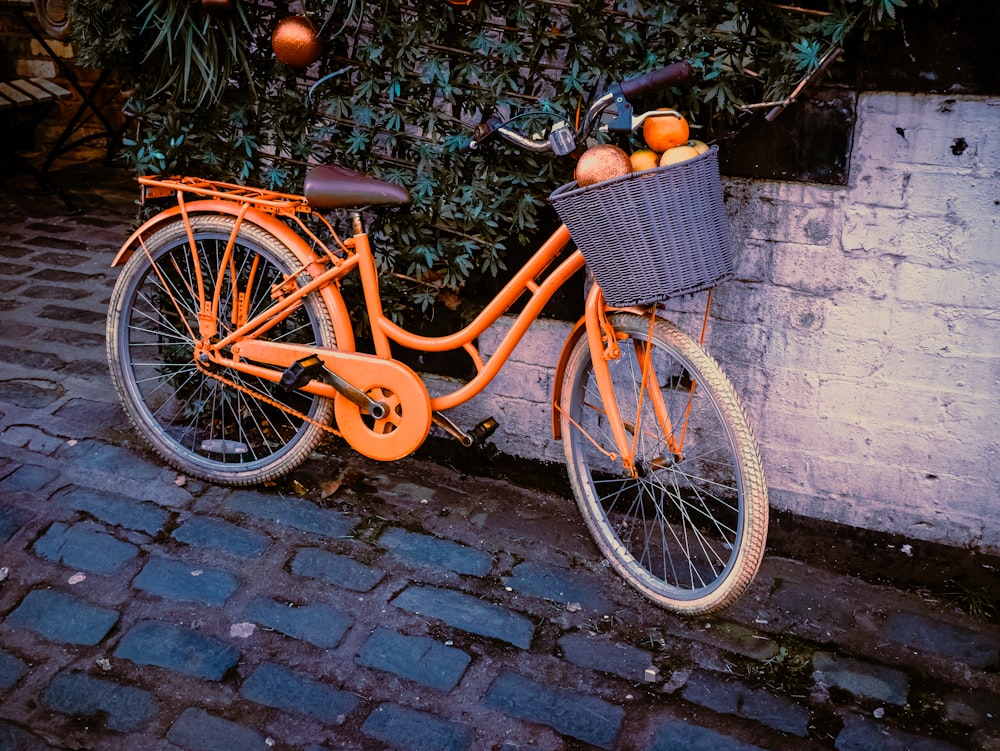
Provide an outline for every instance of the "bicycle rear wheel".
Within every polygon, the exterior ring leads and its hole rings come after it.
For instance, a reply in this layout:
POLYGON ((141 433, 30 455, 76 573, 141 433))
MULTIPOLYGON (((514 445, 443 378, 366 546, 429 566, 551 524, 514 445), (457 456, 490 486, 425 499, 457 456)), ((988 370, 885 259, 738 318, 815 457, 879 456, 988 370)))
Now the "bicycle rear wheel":
MULTIPOLYGON (((221 484, 248 485, 275 478, 298 466, 325 435, 322 428, 299 415, 321 424, 330 423, 333 401, 297 391, 286 392, 270 381, 226 369, 206 372, 195 364, 193 338, 199 331, 198 273, 210 301, 218 285, 220 292, 217 323, 219 337, 274 303, 272 292, 301 267, 292 253, 270 234, 248 223, 242 225, 234 244, 231 261, 223 267, 223 255, 236 221, 229 216, 203 215, 191 219, 198 262, 194 258, 184 222, 172 222, 150 236, 125 265, 112 294, 107 324, 107 350, 112 379, 128 416, 148 444, 170 464, 189 475, 221 484)), ((335 339, 330 313, 315 293, 261 338, 275 341, 335 347, 335 339)), ((305 271, 296 277, 299 286, 311 280, 305 271)))
POLYGON ((768 520, 768 498, 758 448, 739 400, 718 364, 696 343, 667 320, 621 313, 608 316, 613 326, 625 338, 619 341, 622 356, 608 362, 620 414, 635 452, 635 474, 624 471, 621 460, 609 458, 618 452, 596 381, 586 336, 579 341, 570 355, 562 397, 562 432, 570 482, 584 518, 597 544, 617 572, 642 594, 668 610, 687 615, 707 614, 732 604, 752 581, 763 556, 768 520), (643 364, 650 364, 644 387, 643 364))

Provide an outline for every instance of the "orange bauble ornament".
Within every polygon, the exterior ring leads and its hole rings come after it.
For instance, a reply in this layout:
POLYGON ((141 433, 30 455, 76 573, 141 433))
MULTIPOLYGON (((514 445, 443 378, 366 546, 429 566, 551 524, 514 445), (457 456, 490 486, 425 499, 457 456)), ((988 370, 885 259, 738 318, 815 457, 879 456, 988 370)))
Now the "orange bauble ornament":
POLYGON ((276 26, 272 35, 272 47, 277 58, 281 62, 294 68, 306 68, 319 58, 321 51, 321 45, 315 28, 311 20, 303 15, 293 15, 281 19, 276 26))

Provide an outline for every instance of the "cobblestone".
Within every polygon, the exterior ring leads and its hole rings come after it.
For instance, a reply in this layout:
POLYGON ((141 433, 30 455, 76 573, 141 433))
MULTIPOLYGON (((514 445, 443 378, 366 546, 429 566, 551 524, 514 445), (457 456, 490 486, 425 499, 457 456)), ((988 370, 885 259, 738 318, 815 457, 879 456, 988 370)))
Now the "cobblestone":
POLYGON ((333 510, 319 508, 307 502, 270 496, 252 491, 238 491, 229 496, 224 505, 227 509, 261 519, 270 521, 302 531, 336 539, 346 537, 357 523, 357 519, 333 510))
POLYGON ((350 616, 324 604, 309 604, 295 607, 277 602, 273 600, 261 598, 254 600, 248 607, 244 617, 258 623, 265 628, 272 629, 293 638, 304 640, 321 648, 332 649, 338 645, 353 621, 350 616))
POLYGON ((133 732, 138 730, 152 718, 158 706, 154 696, 147 691, 78 673, 63 673, 54 678, 45 691, 44 700, 47 706, 54 711, 78 717, 95 717, 109 729, 121 732, 133 732))
POLYGON ((764 691, 751 689, 737 681, 724 679, 704 672, 698 672, 689 679, 682 692, 683 699, 724 714, 755 720, 780 731, 805 738, 808 734, 810 715, 808 710, 786 698, 772 695, 764 691))
POLYGON ((471 633, 501 640, 523 649, 529 649, 535 628, 529 619, 497 604, 487 603, 463 593, 432 587, 414 586, 406 589, 393 601, 397 607, 443 621, 452 626, 471 633))
POLYGON ((395 704, 385 703, 376 708, 362 726, 362 732, 394 747, 411 751, 463 751, 471 746, 474 735, 473 728, 447 721, 427 713, 413 710, 395 704))
POLYGON ((4 651, 0 650, 0 690, 7 690, 14 686, 17 682, 27 671, 28 667, 22 660, 4 651))
POLYGON ((878 751, 958 751, 959 747, 942 740, 920 736, 886 725, 865 717, 850 715, 844 719, 844 726, 837 737, 835 747, 838 751, 870 751, 874 749, 878 751))
POLYGON ((460 649, 444 645, 428 637, 406 636, 384 628, 379 628, 371 635, 358 655, 357 662, 362 665, 391 673, 442 692, 450 691, 456 686, 471 661, 471 657, 460 649))
POLYGON ((574 664, 615 675, 629 681, 641 682, 646 680, 645 671, 653 665, 653 657, 651 653, 631 645, 604 638, 589 632, 574 632, 559 638, 558 645, 565 658, 574 664))
POLYGON ((516 591, 532 596, 546 599, 566 605, 578 605, 587 610, 599 613, 609 612, 612 608, 610 601, 601 594, 599 583, 589 581, 587 577, 571 572, 553 567, 528 562, 517 565, 512 575, 506 579, 506 584, 516 591))
POLYGON ((1000 654, 1000 639, 993 635, 980 633, 967 628, 946 623, 924 615, 903 612, 891 614, 880 634, 892 642, 906 645, 914 650, 957 660, 974 668, 986 670, 996 670, 1000 654))
POLYGON ((358 700, 353 694, 335 689, 323 682, 311 678, 304 674, 273 663, 262 663, 244 683, 241 692, 244 697, 254 702, 318 720, 335 726, 343 723, 347 715, 356 707, 358 700))
POLYGON ((360 592, 371 591, 384 577, 384 572, 361 563, 345 555, 335 554, 323 550, 308 548, 297 553, 291 564, 292 573, 302 576, 321 579, 342 588, 360 592))
POLYGON ((52 500, 59 505, 69 509, 88 513, 112 527, 122 527, 144 532, 152 536, 159 534, 167 523, 170 513, 150 502, 136 501, 126 497, 83 487, 74 487, 55 493, 52 500))
POLYGON ((220 520, 207 517, 193 517, 182 524, 172 532, 172 537, 180 542, 195 546, 210 548, 234 557, 254 559, 262 556, 270 544, 270 538, 264 533, 239 527, 220 520))
POLYGON ((647 751, 763 751, 760 747, 738 740, 711 729, 677 720, 667 720, 660 725, 647 751))
POLYGON ((79 525, 68 525, 55 522, 33 546, 36 554, 75 569, 102 574, 113 574, 138 555, 138 548, 130 543, 121 541, 109 534, 79 525))
POLYGON ((197 708, 189 708, 183 712, 167 733, 167 740, 174 744, 190 751, 266 751, 270 749, 265 737, 255 731, 197 708))
POLYGON ((842 689, 860 697, 876 700, 899 706, 906 705, 908 696, 908 676, 901 671, 848 658, 839 657, 818 651, 813 657, 814 679, 817 683, 842 689))
POLYGON ((212 637, 182 626, 156 621, 142 621, 127 631, 114 652, 115 656, 140 664, 165 668, 198 678, 213 681, 220 681, 229 669, 235 666, 239 658, 239 651, 226 643, 212 637))
POLYGON ((119 619, 118 611, 93 605, 72 596, 51 590, 34 590, 27 595, 20 604, 6 619, 7 623, 34 631, 51 641, 84 645, 95 645, 103 639, 119 619))
POLYGON ((512 672, 503 672, 493 683, 483 699, 484 705, 522 719, 547 725, 561 733, 604 749, 613 749, 625 715, 622 708, 588 694, 547 686, 512 672))
POLYGON ((207 605, 222 606, 236 590, 238 586, 238 579, 227 571, 190 565, 182 561, 156 557, 149 559, 143 568, 133 581, 133 585, 138 589, 159 596, 177 600, 203 603, 207 605))
POLYGON ((378 543, 396 555, 410 562, 438 567, 455 573, 473 576, 484 576, 492 569, 492 556, 484 552, 451 541, 438 539, 398 528, 390 528, 381 535, 378 543))

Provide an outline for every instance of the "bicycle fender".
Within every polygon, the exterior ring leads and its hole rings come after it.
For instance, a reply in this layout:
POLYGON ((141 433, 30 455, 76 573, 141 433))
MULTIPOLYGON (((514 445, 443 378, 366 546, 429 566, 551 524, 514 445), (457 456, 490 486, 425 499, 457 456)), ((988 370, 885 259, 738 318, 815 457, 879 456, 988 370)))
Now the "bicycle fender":
MULTIPOLYGON (((293 253, 304 267, 309 268, 316 260, 316 256, 302 238, 286 224, 270 214, 251 208, 246 212, 243 221, 257 226, 274 237, 293 253)), ((353 330, 346 305, 338 288, 331 284, 318 291, 330 311, 339 348, 346 350, 355 349, 353 330)), ((116 254, 111 267, 123 266, 141 245, 141 238, 149 235, 169 223, 183 220, 181 206, 175 206, 158 213, 133 232, 116 254)), ((203 214, 225 214, 237 216, 243 211, 241 205, 228 201, 205 199, 184 204, 188 215, 203 214)))
POLYGON ((561 423, 559 406, 562 400, 563 385, 567 364, 572 351, 577 343, 586 332, 586 318, 582 317, 574 326, 563 345, 557 364, 553 384, 552 417, 552 424, 553 438, 561 441, 561 423))

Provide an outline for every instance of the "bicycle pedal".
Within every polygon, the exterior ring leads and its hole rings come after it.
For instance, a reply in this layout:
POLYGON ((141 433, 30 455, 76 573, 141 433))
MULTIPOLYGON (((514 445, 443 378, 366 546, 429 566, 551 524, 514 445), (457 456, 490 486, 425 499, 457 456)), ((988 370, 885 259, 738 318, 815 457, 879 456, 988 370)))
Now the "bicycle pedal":
POLYGON ((321 378, 325 370, 323 362, 318 356, 310 355, 294 363, 283 372, 280 381, 281 387, 290 390, 300 389, 312 380, 321 378))
POLYGON ((469 433, 473 440, 473 445, 480 444, 493 434, 499 426, 498 421, 492 417, 488 417, 475 426, 469 433))

